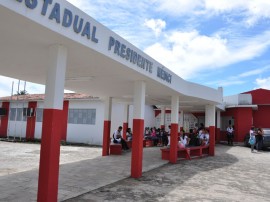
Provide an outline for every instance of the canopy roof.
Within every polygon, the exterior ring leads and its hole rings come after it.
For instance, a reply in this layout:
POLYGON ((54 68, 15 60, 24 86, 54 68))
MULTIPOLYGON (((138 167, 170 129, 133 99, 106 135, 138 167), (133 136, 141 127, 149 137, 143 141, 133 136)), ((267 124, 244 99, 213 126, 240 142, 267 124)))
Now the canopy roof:
POLYGON ((199 110, 204 110, 206 105, 210 104, 214 105, 222 103, 222 91, 193 83, 184 80, 128 42, 89 16, 66 1, 60 0, 55 0, 50 4, 46 1, 31 1, 38 4, 28 4, 24 1, 0 1, 0 22, 1 26, 0 45, 0 70, 2 75, 45 85, 48 65, 48 53, 50 45, 60 44, 68 48, 68 52, 67 65, 65 79, 65 89, 71 90, 80 93, 101 97, 110 96, 122 102, 132 102, 133 95, 134 81, 141 80, 145 81, 146 85, 146 104, 170 106, 172 95, 179 95, 180 101, 180 110, 194 111, 199 110), (80 30, 78 24, 83 19, 81 28, 80 30))

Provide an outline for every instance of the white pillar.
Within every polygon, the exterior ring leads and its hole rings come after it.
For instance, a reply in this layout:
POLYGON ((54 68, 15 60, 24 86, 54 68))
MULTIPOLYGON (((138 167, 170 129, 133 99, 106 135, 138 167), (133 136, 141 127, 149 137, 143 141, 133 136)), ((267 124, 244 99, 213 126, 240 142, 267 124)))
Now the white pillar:
POLYGON ((160 122, 160 128, 165 128, 165 106, 163 106, 161 107, 160 122))
POLYGON ((216 116, 215 110, 215 106, 213 105, 206 105, 205 110, 205 125, 208 129, 209 127, 209 134, 210 138, 209 143, 209 154, 210 156, 214 156, 215 154, 215 114, 216 116))
POLYGON ((221 115, 220 110, 217 110, 216 115, 217 113, 217 126, 215 127, 220 128, 221 126, 221 122, 220 113, 221 115))
POLYGON ((177 95, 173 95, 171 98, 171 127, 170 144, 170 159, 169 159, 171 163, 176 163, 177 159, 177 153, 178 135, 178 130, 179 112, 179 96, 177 95))
POLYGON ((102 156, 106 156, 109 155, 110 138, 111 124, 111 120, 112 102, 112 97, 106 97, 104 101, 104 118, 103 135, 103 139, 102 152, 102 156))
POLYGON ((47 74, 45 93, 44 108, 47 109, 63 109, 64 86, 65 82, 66 61, 67 59, 67 51, 66 47, 59 45, 54 45, 50 47, 49 52, 49 64, 47 74))
POLYGON ((146 85, 144 81, 136 81, 134 85, 134 110, 133 115, 134 113, 133 120, 133 129, 132 150, 131 171, 131 177, 136 178, 138 178, 142 176, 142 170, 143 150, 143 145, 144 125, 144 121, 145 101, 145 95, 146 85))
POLYGON ((44 106, 43 115, 42 132, 42 136, 40 156, 39 176, 38 187, 38 197, 37 201, 57 201, 58 191, 59 167, 60 145, 61 134, 62 126, 59 122, 63 117, 63 111, 62 113, 63 105, 64 88, 65 80, 65 76, 67 56, 67 50, 64 46, 58 45, 52 45, 49 49, 48 67, 46 85, 44 106))
POLYGON ((205 127, 215 126, 215 106, 213 105, 206 105, 205 108, 205 127))
POLYGON ((134 85, 134 105, 133 109, 134 113, 133 118, 136 119, 144 119, 145 103, 145 91, 146 85, 144 81, 136 81, 134 85))
POLYGON ((179 126, 182 130, 184 127, 184 112, 182 109, 180 112, 179 122, 179 126))

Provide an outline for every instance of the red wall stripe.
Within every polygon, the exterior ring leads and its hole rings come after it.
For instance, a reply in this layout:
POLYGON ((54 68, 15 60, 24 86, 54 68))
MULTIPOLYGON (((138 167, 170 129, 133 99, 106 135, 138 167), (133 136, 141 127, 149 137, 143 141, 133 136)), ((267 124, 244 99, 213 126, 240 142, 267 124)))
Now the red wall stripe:
POLYGON ((3 102, 2 104, 2 108, 5 108, 7 112, 7 115, 6 116, 2 116, 0 117, 1 121, 0 130, 0 137, 4 137, 3 138, 7 137, 8 122, 9 118, 9 111, 10 103, 8 102, 3 102))
MULTIPOLYGON (((35 129, 36 120, 36 116, 31 116, 33 117, 27 117, 26 133, 26 139, 28 140, 32 140, 34 139, 35 129)), ((34 110, 35 111, 37 107, 37 102, 29 102, 28 104, 28 108, 33 108, 34 110)))

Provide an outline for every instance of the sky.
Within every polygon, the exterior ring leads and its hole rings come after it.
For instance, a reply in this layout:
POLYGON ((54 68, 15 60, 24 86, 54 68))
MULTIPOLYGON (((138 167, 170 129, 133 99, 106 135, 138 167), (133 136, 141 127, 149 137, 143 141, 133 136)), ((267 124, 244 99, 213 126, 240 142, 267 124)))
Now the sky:
MULTIPOLYGON (((184 79, 196 83, 214 88, 223 87, 223 92, 224 96, 233 95, 259 88, 270 89, 270 0, 264 0, 153 0, 116 0, 112 1, 104 0, 67 0, 71 3, 140 49, 184 79)), ((0 96, 9 96, 12 91, 12 81, 14 81, 14 87, 13 92, 16 93, 18 89, 18 80, 0 76, 0 96)), ((38 85, 26 82, 26 91, 29 93, 44 93, 45 89, 43 85, 38 85)), ((20 90, 24 90, 24 81, 21 81, 20 90)))

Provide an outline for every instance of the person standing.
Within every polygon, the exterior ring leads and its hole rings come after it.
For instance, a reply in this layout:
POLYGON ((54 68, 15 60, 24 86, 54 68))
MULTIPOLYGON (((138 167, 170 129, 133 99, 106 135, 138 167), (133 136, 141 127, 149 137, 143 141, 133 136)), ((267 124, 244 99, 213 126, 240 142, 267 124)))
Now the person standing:
POLYGON ((249 143, 251 146, 251 152, 253 153, 254 152, 254 148, 256 141, 256 136, 255 138, 256 134, 254 128, 254 126, 252 126, 249 133, 250 134, 249 143))
POLYGON ((228 145, 233 145, 233 137, 234 135, 233 134, 234 130, 232 126, 230 124, 227 128, 227 135, 228 145))
POLYGON ((257 151, 261 151, 262 150, 263 140, 264 131, 263 130, 260 126, 257 131, 257 137, 256 135, 257 139, 256 145, 257 151))

